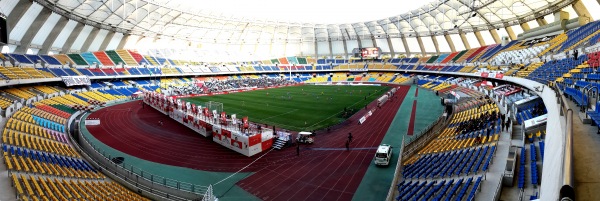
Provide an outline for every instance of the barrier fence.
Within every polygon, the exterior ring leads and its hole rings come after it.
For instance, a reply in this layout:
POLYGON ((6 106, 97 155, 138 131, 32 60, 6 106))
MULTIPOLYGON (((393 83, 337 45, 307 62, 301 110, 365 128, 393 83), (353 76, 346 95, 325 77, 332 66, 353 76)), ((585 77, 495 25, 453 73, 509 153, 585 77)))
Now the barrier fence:
POLYGON ((403 144, 403 148, 404 150, 402 154, 402 158, 407 157, 413 154, 422 147, 428 142, 432 139, 437 136, 436 134, 440 132, 443 128, 445 123, 448 123, 444 121, 441 121, 446 119, 446 116, 441 115, 435 122, 434 122, 420 132, 419 134, 415 135, 410 139, 403 144), (440 122, 444 124, 439 125, 440 122))

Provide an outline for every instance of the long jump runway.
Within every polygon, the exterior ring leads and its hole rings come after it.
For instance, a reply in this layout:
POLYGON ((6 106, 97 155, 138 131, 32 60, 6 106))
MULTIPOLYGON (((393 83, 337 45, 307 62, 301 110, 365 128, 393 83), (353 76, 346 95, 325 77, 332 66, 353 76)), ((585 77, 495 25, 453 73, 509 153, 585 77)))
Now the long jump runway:
MULTIPOLYGON (((296 156, 296 148, 286 148, 272 151, 242 171, 255 173, 238 182, 238 186, 261 199, 268 200, 351 200, 364 175, 367 168, 371 165, 374 152, 372 148, 380 144, 410 87, 402 85, 397 94, 379 109, 361 126, 357 122, 365 110, 347 120, 348 125, 327 133, 317 134, 315 144, 301 146, 300 156, 296 156), (348 152, 345 148, 345 142, 350 131, 354 137, 348 152)), ((91 114, 88 118, 100 118, 101 126, 86 126, 90 133, 103 143, 120 151, 148 161, 206 171, 223 172, 234 172, 238 171, 257 159, 262 153, 249 158, 212 142, 212 138, 205 138, 150 107, 143 108, 138 100, 101 109, 91 114), (165 123, 161 127, 158 123, 159 119, 165 123)), ((368 108, 377 107, 372 102, 368 108)))

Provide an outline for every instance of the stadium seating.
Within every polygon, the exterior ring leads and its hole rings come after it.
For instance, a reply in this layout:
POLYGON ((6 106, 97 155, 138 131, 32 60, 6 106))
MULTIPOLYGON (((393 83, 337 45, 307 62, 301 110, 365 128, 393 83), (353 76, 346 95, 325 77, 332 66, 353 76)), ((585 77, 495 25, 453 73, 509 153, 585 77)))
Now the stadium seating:
MULTIPOLYGON (((140 64, 139 62, 138 64, 138 59, 140 60, 143 58, 140 56, 136 58, 134 57, 133 56, 129 51, 120 49, 122 50, 114 50, 123 61, 124 63, 125 64, 129 66, 136 66, 140 64)), ((114 58, 113 61, 118 64, 118 59, 116 62, 114 58)), ((109 56, 111 55, 110 53, 109 56)), ((107 52, 109 52, 108 50, 107 52)))
POLYGON ((67 63, 74 64, 74 62, 65 54, 59 54, 57 55, 53 55, 54 58, 59 61, 61 65, 66 65, 67 63))
POLYGON ((115 66, 121 64, 125 65, 126 63, 116 51, 112 50, 107 50, 109 51, 105 51, 105 53, 109 58, 115 66))
MULTIPOLYGON (((2 148, 4 163, 9 172, 9 176, 12 186, 16 189, 17 197, 21 200, 142 200, 149 200, 134 193, 111 181, 80 157, 78 153, 70 146, 64 124, 75 111, 59 102, 66 102, 73 103, 73 96, 69 97, 59 96, 34 103, 34 107, 24 107, 14 113, 8 120, 2 134, 2 148)), ((30 89, 6 89, 7 92, 20 97, 30 96, 31 90, 47 94, 59 92, 57 88, 46 86, 37 86, 30 89)), ((78 99, 79 103, 84 102, 78 99)))
POLYGON ((53 57, 48 55, 39 55, 47 64, 52 65, 62 65, 60 61, 53 57))
POLYGON ((581 42, 586 42, 592 37, 600 33, 600 22, 596 21, 594 21, 586 24, 572 31, 567 32, 567 39, 562 45, 559 50, 559 52, 563 52, 568 51, 572 49, 577 45, 583 43, 581 42))
MULTIPOLYGON (((104 65, 98 59, 92 52, 86 52, 79 54, 84 61, 91 66, 95 67, 97 67, 93 65, 104 65)), ((103 60, 106 58, 102 57, 103 60)), ((106 60, 105 62, 107 62, 106 60)))
MULTIPOLYGON (((403 161, 402 181, 398 186, 399 195, 396 200, 462 200, 466 197, 468 201, 473 199, 482 181, 482 176, 462 178, 465 175, 478 175, 488 170, 496 149, 496 142, 501 131, 500 119, 490 118, 484 114, 498 113, 499 109, 494 103, 477 97, 484 97, 480 92, 443 82, 450 79, 442 76, 430 79, 442 81, 440 82, 420 79, 418 85, 440 91, 445 88, 470 94, 477 98, 462 103, 457 106, 457 110, 450 120, 448 126, 441 131, 439 135, 426 145, 415 155, 403 161), (466 125, 480 121, 484 123, 484 129, 465 131, 466 125), (432 181, 432 182, 418 182, 421 180, 432 181), (456 176, 460 179, 455 182, 456 176)), ((449 89, 444 92, 449 93, 449 89)))
POLYGON ((92 63, 88 64, 86 61, 82 56, 83 55, 77 54, 67 54, 67 55, 70 59, 72 61, 76 64, 74 65, 85 66, 90 66, 91 64, 92 63))
MULTIPOLYGON (((108 56, 105 52, 92 52, 93 55, 100 63, 101 64, 105 66, 115 66, 115 65, 108 56)), ((85 59, 89 62, 87 63, 94 63, 90 55, 86 54, 82 54, 84 57, 89 59, 85 59), (85 57, 86 56, 88 57, 85 57)))
POLYGON ((33 55, 26 54, 22 56, 25 56, 30 61, 34 63, 39 63, 43 62, 43 59, 38 55, 34 55, 33 55))
POLYGON ((7 54, 5 55, 11 58, 15 60, 14 61, 25 64, 33 64, 34 62, 32 61, 24 55, 20 54, 7 54))

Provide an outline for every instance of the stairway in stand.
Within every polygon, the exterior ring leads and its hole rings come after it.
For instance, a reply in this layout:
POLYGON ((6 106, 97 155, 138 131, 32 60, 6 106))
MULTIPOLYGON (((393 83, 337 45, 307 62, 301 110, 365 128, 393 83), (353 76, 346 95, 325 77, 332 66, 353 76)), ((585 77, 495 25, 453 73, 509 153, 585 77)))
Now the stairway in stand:
POLYGON ((286 143, 287 142, 279 138, 276 138, 274 143, 273 144, 273 148, 278 149, 276 150, 281 150, 285 145, 286 143))

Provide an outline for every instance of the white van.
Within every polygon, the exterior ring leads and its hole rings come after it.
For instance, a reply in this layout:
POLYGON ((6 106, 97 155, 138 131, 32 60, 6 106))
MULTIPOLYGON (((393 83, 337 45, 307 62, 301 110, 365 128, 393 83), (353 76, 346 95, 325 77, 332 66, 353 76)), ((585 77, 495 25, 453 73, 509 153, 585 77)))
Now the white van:
POLYGON ((389 165, 393 153, 391 145, 383 144, 379 146, 375 155, 375 158, 374 163, 377 165, 389 165))

